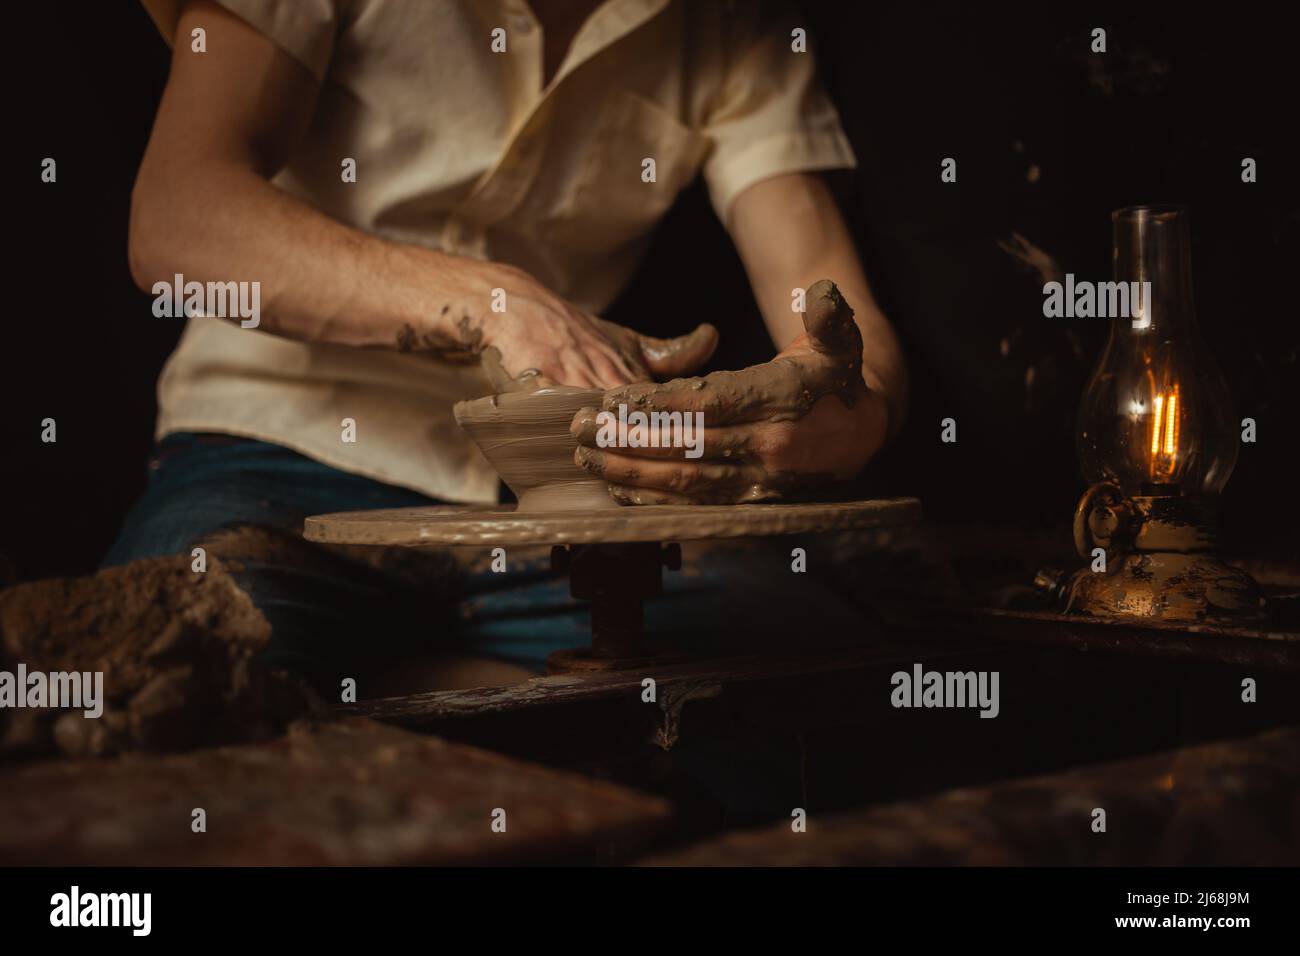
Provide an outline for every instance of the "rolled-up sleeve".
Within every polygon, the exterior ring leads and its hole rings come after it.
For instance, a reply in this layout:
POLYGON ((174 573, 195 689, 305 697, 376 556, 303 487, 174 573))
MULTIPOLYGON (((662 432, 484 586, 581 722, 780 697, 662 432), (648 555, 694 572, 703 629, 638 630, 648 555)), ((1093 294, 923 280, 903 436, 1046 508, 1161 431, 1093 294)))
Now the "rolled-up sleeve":
MULTIPOLYGON (((308 69, 318 81, 324 78, 333 47, 339 19, 337 7, 340 0, 215 0, 221 6, 245 21, 308 69)), ((173 43, 182 0, 142 0, 147 11, 168 43, 173 43)))
POLYGON ((732 201, 747 187, 766 178, 793 172, 856 167, 856 161, 836 110, 819 83, 813 52, 794 52, 792 32, 802 24, 790 13, 770 19, 754 18, 750 29, 729 30, 734 43, 721 72, 719 91, 703 125, 712 147, 703 170, 714 209, 724 224, 732 201))

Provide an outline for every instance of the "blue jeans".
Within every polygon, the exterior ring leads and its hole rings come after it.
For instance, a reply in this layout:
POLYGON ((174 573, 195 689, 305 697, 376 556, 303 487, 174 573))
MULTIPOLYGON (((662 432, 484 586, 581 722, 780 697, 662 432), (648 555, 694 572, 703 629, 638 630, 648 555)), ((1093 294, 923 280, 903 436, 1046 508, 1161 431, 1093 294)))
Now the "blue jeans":
MULTIPOLYGON (((507 573, 492 573, 481 558, 460 564, 449 582, 449 556, 408 551, 417 562, 352 561, 301 539, 304 518, 315 513, 440 504, 424 495, 340 471, 273 444, 217 434, 174 434, 159 442, 150 460, 148 488, 129 514, 103 564, 112 566, 143 558, 189 553, 198 542, 230 529, 264 529, 281 543, 276 547, 236 556, 234 577, 271 623, 273 636, 266 661, 338 689, 338 675, 360 656, 371 658, 441 650, 487 656, 543 672, 550 651, 590 644, 590 614, 585 604, 569 597, 567 578, 550 572, 543 549, 507 555, 507 573)), ((681 572, 665 572, 664 595, 646 603, 646 630, 649 641, 671 637, 675 645, 696 653, 752 653, 768 644, 786 647, 845 643, 863 632, 862 619, 855 609, 829 591, 814 573, 792 574, 790 548, 810 542, 775 541, 689 549, 681 572)))

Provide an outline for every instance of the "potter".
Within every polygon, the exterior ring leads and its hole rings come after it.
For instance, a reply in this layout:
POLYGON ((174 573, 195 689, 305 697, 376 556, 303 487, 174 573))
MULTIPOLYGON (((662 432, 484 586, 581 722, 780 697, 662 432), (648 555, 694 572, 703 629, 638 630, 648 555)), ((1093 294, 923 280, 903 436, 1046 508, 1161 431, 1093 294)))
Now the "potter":
MULTIPOLYGON (((359 20, 347 2, 147 3, 177 52, 132 191, 124 260, 137 287, 176 299, 176 279, 258 280, 258 334, 217 318, 191 316, 158 384, 157 454, 174 480, 149 483, 110 551, 109 565, 189 552, 195 543, 255 518, 259 527, 296 535, 306 514, 356 509, 494 507, 502 478, 517 493, 521 514, 497 519, 538 535, 553 520, 569 538, 705 527, 724 531, 743 520, 729 513, 693 514, 696 505, 785 499, 859 472, 903 419, 903 353, 867 278, 844 217, 822 174, 857 165, 833 105, 819 85, 813 45, 793 56, 783 12, 760 3, 537 1, 523 5, 529 37, 512 28, 508 53, 493 53, 477 16, 449 15, 449 3, 369 0, 359 20), (657 226, 697 176, 734 251, 696 256, 701 276, 673 270, 648 276, 668 294, 645 298, 632 285, 657 226), (622 404, 635 413, 704 417, 688 448, 580 448, 573 421, 622 404), (776 357, 750 369, 707 374, 722 329, 776 357), (634 518, 619 503, 691 504, 634 518), (208 55, 185 53, 196 29, 206 31, 208 55), (647 154, 657 160, 654 182, 636 176, 647 154), (274 12, 289 5, 312 11, 289 19, 274 12), (618 388, 658 390, 619 398, 618 388)), ((353 614, 392 611, 385 587, 362 601, 345 589, 283 579, 273 562, 248 562, 240 581, 253 595, 278 594, 273 631, 305 649, 292 666, 326 676, 332 648, 357 646, 353 614)), ((743 527, 789 528, 794 517, 774 508, 743 527)), ((401 580, 398 569, 382 568, 380 582, 401 580)), ((399 635, 373 626, 375 644, 399 635)))
MULTIPOLYGON (((527 5, 530 37, 513 36, 507 54, 493 53, 474 17, 448 16, 441 3, 375 2, 404 12, 351 22, 343 0, 313 2, 313 16, 245 18, 214 5, 146 0, 166 38, 182 51, 201 28, 214 55, 175 57, 133 191, 126 255, 135 284, 175 304, 188 279, 256 279, 238 313, 256 312, 257 334, 209 317, 192 317, 159 383, 157 436, 234 436, 310 460, 369 502, 405 501, 411 491, 435 502, 493 502, 503 474, 527 510, 575 502, 612 507, 605 484, 621 503, 739 503, 793 498, 860 473, 902 421, 906 387, 903 351, 872 290, 841 209, 822 175, 857 165, 832 103, 820 86, 812 46, 794 56, 776 5, 538 0, 527 5), (704 418, 688 447, 599 447, 583 433, 551 475, 530 474, 538 440, 491 416, 473 437, 494 467, 478 457, 453 409, 480 396, 510 392, 522 377, 539 386, 598 390, 581 409, 704 418), (656 306, 632 293, 619 313, 657 225, 698 176, 737 257, 699 263, 704 281, 669 273, 654 278, 674 291, 656 306), (738 339, 763 336, 775 358, 747 369, 706 373, 722 328, 738 339), (358 442, 339 443, 338 422, 356 421, 358 442), (247 63, 267 65, 257 84, 244 83, 247 63), (361 107, 327 91, 364 89, 361 107), (656 175, 645 182, 634 173, 653 157, 656 175), (737 263, 748 281, 727 285, 737 263)), ((215 478, 187 483, 195 506, 152 492, 138 516, 163 507, 187 514, 187 539, 214 531, 233 517, 198 505, 218 499, 215 478)), ((314 511, 311 483, 276 474, 270 498, 314 511)), ((151 553, 147 523, 130 523, 114 550, 119 560, 151 553)))

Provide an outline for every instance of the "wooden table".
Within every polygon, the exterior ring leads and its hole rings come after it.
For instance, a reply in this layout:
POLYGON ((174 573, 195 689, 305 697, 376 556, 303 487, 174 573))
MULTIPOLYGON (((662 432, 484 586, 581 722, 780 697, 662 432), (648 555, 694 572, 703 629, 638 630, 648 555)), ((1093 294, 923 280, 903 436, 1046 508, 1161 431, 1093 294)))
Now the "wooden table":
POLYGON ((322 725, 295 724, 288 735, 270 742, 163 756, 137 754, 113 760, 65 760, 0 771, 0 865, 381 865, 607 861, 657 835, 670 821, 670 805, 655 796, 359 718, 322 725), (204 810, 207 832, 192 831, 195 809, 204 810), (497 812, 504 812, 504 833, 492 829, 497 812))

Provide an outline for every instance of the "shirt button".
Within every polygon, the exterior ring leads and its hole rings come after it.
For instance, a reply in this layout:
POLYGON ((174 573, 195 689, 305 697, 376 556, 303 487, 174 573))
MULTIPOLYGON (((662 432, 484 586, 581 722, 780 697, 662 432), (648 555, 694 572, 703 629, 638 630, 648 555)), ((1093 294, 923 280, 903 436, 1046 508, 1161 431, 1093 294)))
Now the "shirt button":
POLYGON ((527 35, 532 31, 533 25, 531 20, 522 16, 516 16, 513 20, 511 24, 515 31, 522 35, 527 35))

